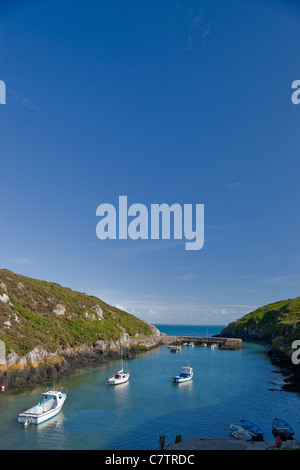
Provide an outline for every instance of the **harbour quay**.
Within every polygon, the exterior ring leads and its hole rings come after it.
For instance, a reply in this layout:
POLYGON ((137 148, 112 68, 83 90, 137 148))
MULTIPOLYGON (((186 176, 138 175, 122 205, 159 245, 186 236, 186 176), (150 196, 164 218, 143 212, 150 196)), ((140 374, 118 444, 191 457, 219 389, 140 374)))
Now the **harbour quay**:
POLYGON ((195 346, 210 347, 215 344, 220 349, 235 350, 243 348, 243 343, 242 339, 238 338, 230 338, 214 336, 210 337, 202 337, 180 336, 171 336, 165 335, 161 342, 170 346, 184 346, 187 342, 187 347, 191 343, 195 346))

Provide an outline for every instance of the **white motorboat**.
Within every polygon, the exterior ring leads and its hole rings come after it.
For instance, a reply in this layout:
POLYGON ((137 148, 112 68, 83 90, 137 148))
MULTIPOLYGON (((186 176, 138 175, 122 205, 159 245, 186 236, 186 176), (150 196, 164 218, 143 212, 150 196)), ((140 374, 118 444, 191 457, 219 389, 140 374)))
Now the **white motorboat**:
POLYGON ((43 393, 40 402, 35 406, 22 413, 18 417, 18 421, 20 424, 27 425, 32 424, 37 425, 42 423, 52 418, 58 414, 61 410, 64 403, 67 395, 64 393, 62 393, 62 389, 60 390, 50 390, 43 393))
POLYGON ((211 349, 214 349, 218 347, 218 344, 216 343, 212 344, 211 345, 211 349))
POLYGON ((193 377, 193 371, 192 367, 188 366, 183 366, 180 374, 173 377, 172 378, 173 382, 179 383, 184 382, 190 381, 193 377))

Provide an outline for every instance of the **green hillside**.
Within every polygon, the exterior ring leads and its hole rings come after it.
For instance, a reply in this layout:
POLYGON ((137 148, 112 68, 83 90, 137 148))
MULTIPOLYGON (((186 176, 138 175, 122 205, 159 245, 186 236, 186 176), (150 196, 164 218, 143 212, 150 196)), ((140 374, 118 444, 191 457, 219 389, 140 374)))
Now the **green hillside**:
POLYGON ((43 346, 48 352, 54 352, 59 348, 75 347, 84 344, 90 346, 98 340, 111 341, 119 339, 125 332, 131 337, 137 334, 147 336, 152 334, 151 326, 147 323, 126 312, 120 310, 105 303, 98 298, 63 287, 56 283, 38 280, 19 275, 5 269, 0 269, 0 340, 5 342, 7 353, 14 351, 20 356, 24 355, 39 345, 43 346))
POLYGON ((297 298, 279 301, 259 308, 254 311, 249 313, 235 322, 230 324, 223 330, 222 334, 234 334, 234 336, 247 337, 254 339, 261 339, 259 338, 271 339, 278 336, 284 336, 287 341, 291 342, 296 339, 300 339, 300 297, 297 298))

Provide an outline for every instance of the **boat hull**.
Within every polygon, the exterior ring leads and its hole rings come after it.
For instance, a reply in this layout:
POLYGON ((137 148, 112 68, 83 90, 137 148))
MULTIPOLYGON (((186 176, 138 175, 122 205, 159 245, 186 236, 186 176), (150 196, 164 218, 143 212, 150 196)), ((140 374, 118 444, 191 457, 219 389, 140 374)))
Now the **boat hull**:
POLYGON ((264 433, 263 432, 258 426, 251 422, 246 420, 241 420, 239 424, 247 430, 253 437, 256 440, 262 441, 264 433))
POLYGON ((183 366, 182 369, 181 373, 173 377, 172 378, 173 382, 179 383, 183 382, 187 382, 193 379, 193 371, 192 367, 188 366, 183 366))
POLYGON ((173 380, 173 382, 178 383, 187 382, 192 380, 192 376, 184 378, 177 376, 176 376, 172 378, 173 380))
POLYGON ((290 425, 284 421, 279 419, 280 418, 274 418, 273 422, 272 423, 272 428, 273 432, 276 436, 280 436, 283 440, 289 439, 293 439, 294 437, 294 432, 292 426, 290 425))
POLYGON ((230 427, 231 434, 237 439, 250 441, 252 438, 253 437, 246 429, 239 425, 232 424, 230 427))
POLYGON ((127 374, 123 374, 122 376, 118 377, 113 376, 107 379, 106 382, 109 385, 116 385, 126 383, 129 379, 130 376, 128 372, 127 374))
POLYGON ((60 404, 56 407, 47 411, 42 412, 38 412, 38 405, 18 415, 18 422, 19 424, 28 425, 37 425, 49 420, 56 416, 58 414, 59 414, 62 408, 65 401, 66 397, 67 396, 63 395, 63 399, 60 404))
POLYGON ((170 353, 171 352, 181 352, 181 346, 169 346, 170 353))

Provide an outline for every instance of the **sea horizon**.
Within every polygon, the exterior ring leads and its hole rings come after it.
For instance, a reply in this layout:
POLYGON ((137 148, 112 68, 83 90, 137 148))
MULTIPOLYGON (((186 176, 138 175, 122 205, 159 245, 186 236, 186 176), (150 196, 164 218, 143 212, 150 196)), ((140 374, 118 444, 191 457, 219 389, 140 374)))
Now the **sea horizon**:
POLYGON ((209 336, 207 337, 213 336, 217 334, 220 334, 222 330, 226 325, 211 325, 205 324, 200 325, 184 324, 185 323, 179 324, 174 324, 160 323, 162 324, 155 323, 154 326, 162 333, 172 336, 195 336, 204 337, 209 336))

